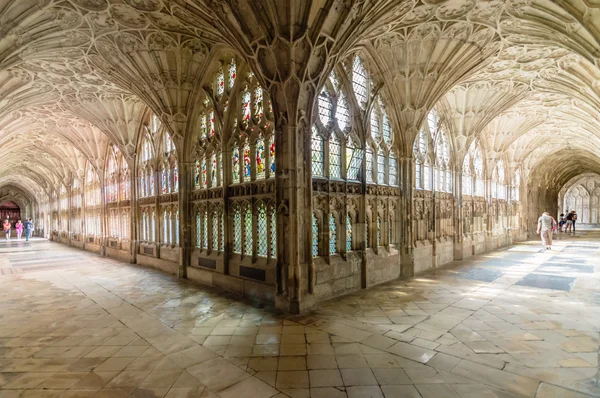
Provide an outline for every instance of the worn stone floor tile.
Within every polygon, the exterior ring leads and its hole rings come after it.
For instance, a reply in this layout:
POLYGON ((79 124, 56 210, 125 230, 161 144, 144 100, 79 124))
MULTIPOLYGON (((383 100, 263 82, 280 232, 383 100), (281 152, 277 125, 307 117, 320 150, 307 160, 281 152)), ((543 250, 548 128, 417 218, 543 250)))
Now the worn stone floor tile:
POLYGON ((344 384, 339 370, 335 369, 329 369, 325 370, 310 370, 310 387, 330 387, 343 386, 344 384))
POLYGON ((217 393, 222 398, 269 398, 279 393, 278 391, 266 383, 255 377, 250 377, 217 393))

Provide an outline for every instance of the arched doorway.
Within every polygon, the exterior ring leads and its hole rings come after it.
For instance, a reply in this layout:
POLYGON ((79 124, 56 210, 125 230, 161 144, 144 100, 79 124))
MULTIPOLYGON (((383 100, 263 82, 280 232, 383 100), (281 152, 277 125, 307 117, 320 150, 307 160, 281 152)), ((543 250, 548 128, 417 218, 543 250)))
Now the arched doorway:
POLYGON ((21 210, 18 204, 12 201, 8 201, 0 204, 0 219, 4 220, 8 218, 14 228, 15 223, 21 218, 21 210))

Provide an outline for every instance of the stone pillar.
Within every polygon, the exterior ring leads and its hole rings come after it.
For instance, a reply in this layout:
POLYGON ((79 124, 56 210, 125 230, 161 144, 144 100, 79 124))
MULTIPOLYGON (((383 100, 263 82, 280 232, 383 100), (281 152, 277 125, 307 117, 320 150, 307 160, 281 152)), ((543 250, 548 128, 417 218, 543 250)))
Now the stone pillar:
POLYGON ((180 239, 179 243, 180 247, 178 273, 178 278, 187 278, 187 267, 190 263, 191 253, 193 249, 192 236, 192 221, 194 218, 191 213, 191 193, 194 187, 194 173, 195 163, 191 161, 179 162, 179 192, 178 196, 179 204, 179 233, 180 239))
POLYGON ((401 163, 400 172, 401 202, 399 218, 401 235, 400 243, 401 259, 401 277, 407 277, 414 276, 414 265, 413 242, 412 208, 413 186, 414 164, 412 157, 402 157, 400 160, 401 163))

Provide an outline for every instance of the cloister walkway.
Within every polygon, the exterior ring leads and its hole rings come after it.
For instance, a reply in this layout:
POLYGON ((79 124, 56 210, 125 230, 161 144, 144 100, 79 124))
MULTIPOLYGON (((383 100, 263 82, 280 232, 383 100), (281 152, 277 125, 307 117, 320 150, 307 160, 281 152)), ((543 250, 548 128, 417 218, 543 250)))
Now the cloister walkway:
POLYGON ((0 242, 0 397, 153 397, 292 398, 495 397, 599 397, 598 365, 600 337, 600 229, 579 230, 576 236, 560 238, 552 252, 541 252, 539 242, 528 242, 441 268, 410 280, 401 280, 324 303, 314 313, 299 317, 284 315, 219 290, 179 280, 154 270, 127 264, 43 240, 0 242))

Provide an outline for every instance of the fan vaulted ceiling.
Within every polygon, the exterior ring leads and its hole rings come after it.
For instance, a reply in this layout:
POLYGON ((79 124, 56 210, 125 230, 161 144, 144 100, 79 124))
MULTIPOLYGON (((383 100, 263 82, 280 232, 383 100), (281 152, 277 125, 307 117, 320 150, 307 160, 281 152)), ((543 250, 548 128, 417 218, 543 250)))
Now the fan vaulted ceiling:
POLYGON ((383 84, 387 100, 395 105, 392 111, 399 150, 408 155, 421 121, 434 105, 448 123, 457 163, 474 139, 480 138, 489 162, 504 154, 512 164, 523 164, 527 175, 560 186, 583 172, 600 172, 600 1, 594 0, 336 0, 0 0, 0 183, 20 186, 35 195, 46 194, 83 172, 86 162, 101 170, 109 143, 117 145, 129 160, 135 152, 140 121, 149 110, 157 114, 177 138, 188 133, 187 119, 194 111, 195 98, 213 60, 224 48, 244 58, 278 103, 277 94, 305 91, 315 93, 335 63, 358 49, 367 59, 373 75, 383 84))

